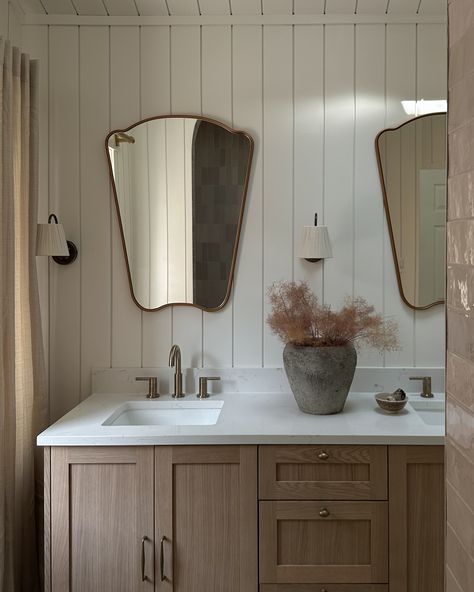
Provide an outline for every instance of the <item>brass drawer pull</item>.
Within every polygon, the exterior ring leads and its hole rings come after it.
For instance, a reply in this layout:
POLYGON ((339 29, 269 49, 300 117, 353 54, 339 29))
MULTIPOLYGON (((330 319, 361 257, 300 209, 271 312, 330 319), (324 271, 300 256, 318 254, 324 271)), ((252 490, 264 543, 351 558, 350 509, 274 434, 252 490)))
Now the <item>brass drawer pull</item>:
POLYGON ((164 542, 168 539, 164 536, 163 536, 160 541, 160 581, 163 582, 166 578, 165 579, 164 568, 164 542))
POLYGON ((328 517, 330 514, 330 512, 326 509, 328 508, 323 508, 319 511, 319 515, 324 518, 328 517))
POLYGON ((322 451, 317 455, 320 460, 327 460, 329 457, 329 455, 324 451, 322 451))
POLYGON ((146 559, 145 552, 145 542, 149 540, 147 536, 143 536, 141 540, 141 578, 142 582, 147 581, 147 577, 145 573, 145 563, 146 559))
POLYGON ((321 592, 328 592, 326 588, 321 588, 321 592))

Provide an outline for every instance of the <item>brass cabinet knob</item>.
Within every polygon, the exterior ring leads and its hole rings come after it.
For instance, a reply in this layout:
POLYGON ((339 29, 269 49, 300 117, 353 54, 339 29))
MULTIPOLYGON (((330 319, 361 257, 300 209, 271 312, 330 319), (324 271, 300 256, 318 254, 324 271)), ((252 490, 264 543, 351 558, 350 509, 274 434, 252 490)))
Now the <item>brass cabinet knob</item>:
POLYGON ((324 518, 328 517, 330 514, 330 512, 326 509, 328 508, 323 508, 319 511, 319 515, 324 518))
POLYGON ((324 588, 321 588, 321 592, 328 592, 326 588, 322 587, 324 588))
POLYGON ((323 450, 317 455, 320 460, 327 460, 329 457, 329 455, 323 450))

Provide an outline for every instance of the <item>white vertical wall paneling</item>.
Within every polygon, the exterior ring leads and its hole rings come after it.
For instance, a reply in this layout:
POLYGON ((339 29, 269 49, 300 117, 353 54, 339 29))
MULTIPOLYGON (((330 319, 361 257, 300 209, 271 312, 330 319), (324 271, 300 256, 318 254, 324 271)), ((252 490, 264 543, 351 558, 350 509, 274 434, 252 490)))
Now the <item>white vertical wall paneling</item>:
POLYGON ((390 0, 388 8, 388 14, 416 14, 419 4, 419 0, 390 0))
POLYGON ((357 14, 379 14, 386 13, 387 7, 390 0, 357 0, 357 14))
POLYGON ((8 37, 14 46, 22 47, 22 35, 21 18, 18 10, 10 1, 8 4, 8 16, 7 20, 8 24, 8 37))
MULTIPOLYGON (((171 31, 171 107, 174 114, 201 114, 201 27, 191 26, 189 27, 173 27, 171 31)), ((197 367, 202 366, 202 326, 203 314, 199 309, 188 306, 184 307, 173 307, 173 341, 182 347, 183 366, 197 367)))
POLYGON ((419 14, 425 15, 430 14, 446 14, 447 10, 447 4, 446 0, 421 0, 419 8, 419 14))
MULTIPOLYGON (((27 14, 37 14, 44 15, 45 11, 40 1, 41 0, 19 0, 19 4, 26 15, 27 14)), ((8 0, 1 0, 7 5, 8 0)))
POLYGON ((230 11, 229 8, 229 0, 199 0, 199 4, 201 11, 201 15, 228 15, 230 11))
MULTIPOLYGON (((151 117, 157 115, 165 115, 171 112, 170 95, 170 27, 142 27, 140 39, 141 95, 141 114, 143 118, 151 117)), ((172 309, 169 307, 158 312, 143 312, 143 367, 167 366, 172 338, 172 309)), ((156 239, 161 240, 162 236, 156 239)))
POLYGON ((282 345, 270 331, 266 323, 266 317, 269 311, 267 289, 276 281, 292 279, 294 267, 293 248, 293 65, 293 28, 289 26, 275 26, 264 29, 263 59, 264 77, 263 97, 264 119, 264 220, 263 232, 264 256, 263 270, 264 310, 264 366, 281 366, 282 345))
POLYGON ((262 60, 255 57, 262 56, 262 26, 235 26, 233 30, 233 103, 234 127, 249 131, 255 142, 251 174, 236 269, 233 293, 234 319, 234 366, 263 366, 263 346, 262 339, 263 317, 262 313, 263 303, 263 268, 262 235, 263 214, 262 189, 263 116, 262 109, 262 83, 263 79, 262 60))
MULTIPOLYGON (((140 311, 131 299, 129 285, 116 212, 113 210, 112 222, 112 367, 130 366, 139 367, 142 362, 141 350, 142 346, 140 311)), ((111 47, 110 66, 110 122, 111 130, 127 126, 140 119, 139 48, 139 27, 111 27, 110 49, 111 47)))
POLYGON ((294 216, 295 280, 305 280, 312 287, 319 299, 322 299, 323 263, 313 263, 297 258, 296 254, 300 240, 303 226, 312 226, 314 219, 314 214, 318 213, 320 225, 324 223, 323 193, 324 189, 324 26, 315 25, 295 28, 294 33, 294 193, 294 216), (313 56, 310 61, 307 56, 313 56))
POLYGON ((51 263, 50 308, 54 312, 50 320, 50 369, 51 419, 55 420, 80 401, 80 341, 81 259, 80 226, 80 198, 79 111, 79 43, 77 27, 54 27, 50 28, 49 65, 50 93, 50 156, 49 165, 50 187, 50 208, 64 225, 66 237, 78 245, 79 253, 78 259, 68 267, 51 263))
POLYGON ((1 36, 7 39, 9 31, 8 30, 8 15, 9 9, 8 0, 0 0, 0 36, 1 36))
POLYGON ((293 3, 292 0, 262 0, 263 14, 269 15, 270 14, 292 14, 293 3))
POLYGON ((324 293, 325 301, 339 307, 347 295, 351 296, 353 292, 354 267, 353 262, 354 236, 354 188, 353 184, 354 158, 354 27, 350 25, 326 25, 325 66, 325 190, 324 199, 325 221, 331 235, 333 258, 325 261, 324 274, 324 293))
MULTIPOLYGON (((385 84, 385 25, 362 25, 356 28, 355 65, 355 166, 354 174, 355 186, 355 194, 354 294, 365 298, 380 313, 384 313, 383 284, 383 248, 384 244, 383 225, 383 206, 374 145, 374 139, 379 131, 384 128, 385 114, 385 103, 379 99, 384 96, 385 84)), ((364 350, 359 351, 358 362, 361 366, 379 366, 383 364, 383 359, 378 352, 364 350)))
MULTIPOLYGON (((446 27, 441 25, 417 25, 417 99, 445 99, 447 95, 447 74, 446 65, 447 43, 447 34, 446 27)), ((437 306, 425 311, 415 311, 415 361, 417 366, 430 365, 435 360, 443 358, 445 349, 445 306, 437 306)))
POLYGON ((324 12, 325 0, 294 0, 294 15, 309 14, 323 14, 324 12))
MULTIPOLYGON (((22 36, 24 41, 23 48, 32 58, 40 60, 39 95, 39 143, 40 147, 39 154, 39 189, 38 222, 47 223, 49 212, 49 173, 48 169, 49 121, 48 57, 49 31, 47 25, 38 27, 27 27, 23 31, 22 36)), ((50 259, 46 257, 36 257, 37 269, 44 351, 47 373, 47 387, 49 393, 49 271, 50 259)))
MULTIPOLYGON (((416 25, 388 25, 386 29, 386 127, 393 127, 410 118, 404 111, 400 100, 416 98, 416 25)), ((386 354, 385 359, 386 366, 412 366, 414 362, 414 312, 404 304, 400 296, 385 215, 384 217, 385 240, 384 245, 384 284, 385 314, 394 318, 398 322, 401 347, 400 351, 386 354)))
MULTIPOLYGON (((232 39, 231 27, 225 26, 203 26, 202 31, 202 112, 232 125, 232 66, 231 45, 232 39)), ((203 318, 203 365, 211 367, 225 367, 232 366, 233 360, 233 333, 232 329, 233 317, 233 292, 228 305, 222 310, 216 313, 204 313, 203 318)))
POLYGON ((92 367, 107 367, 111 365, 111 328, 110 309, 111 289, 110 230, 111 202, 109 196, 109 182, 104 145, 104 141, 109 129, 109 27, 80 27, 80 125, 81 203, 81 355, 81 399, 90 395, 90 372, 92 367))

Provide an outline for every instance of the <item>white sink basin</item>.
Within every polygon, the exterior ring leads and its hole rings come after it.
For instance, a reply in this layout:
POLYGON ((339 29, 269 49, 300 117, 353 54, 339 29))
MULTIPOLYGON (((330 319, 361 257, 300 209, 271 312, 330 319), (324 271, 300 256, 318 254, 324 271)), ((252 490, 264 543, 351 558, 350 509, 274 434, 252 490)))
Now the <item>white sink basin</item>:
POLYGON ((217 423, 224 401, 207 401, 197 400, 195 401, 134 401, 126 402, 120 406, 103 422, 102 426, 139 426, 152 425, 173 426, 196 425, 213 425, 217 423))
POLYGON ((426 400, 409 401, 411 406, 424 422, 428 425, 444 425, 445 421, 445 402, 440 400, 426 400))

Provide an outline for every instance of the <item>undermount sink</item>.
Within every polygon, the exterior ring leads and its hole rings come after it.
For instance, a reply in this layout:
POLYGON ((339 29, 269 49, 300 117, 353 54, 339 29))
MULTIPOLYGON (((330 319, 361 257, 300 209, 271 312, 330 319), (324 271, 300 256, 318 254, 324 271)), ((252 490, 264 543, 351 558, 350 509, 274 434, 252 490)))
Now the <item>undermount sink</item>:
POLYGON ((163 426, 208 425, 216 424, 223 406, 224 401, 155 401, 125 402, 114 411, 101 425, 106 426, 148 426, 152 425, 163 426))
POLYGON ((444 425, 445 421, 445 402, 441 400, 428 400, 410 401, 410 405, 423 421, 428 425, 444 425))

